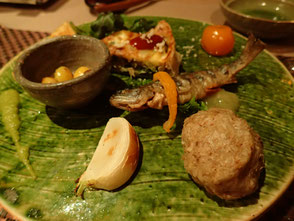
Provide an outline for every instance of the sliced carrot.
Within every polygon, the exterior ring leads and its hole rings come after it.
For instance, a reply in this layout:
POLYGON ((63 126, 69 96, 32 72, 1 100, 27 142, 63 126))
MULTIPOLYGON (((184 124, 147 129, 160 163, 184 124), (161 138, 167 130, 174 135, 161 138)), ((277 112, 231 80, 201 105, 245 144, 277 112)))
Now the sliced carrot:
POLYGON ((158 72, 153 75, 153 81, 159 80, 160 82, 163 86, 167 100, 169 111, 169 118, 163 125, 164 130, 169 133, 170 131, 170 129, 173 125, 176 119, 177 113, 177 92, 176 85, 174 81, 171 77, 167 72, 158 72))

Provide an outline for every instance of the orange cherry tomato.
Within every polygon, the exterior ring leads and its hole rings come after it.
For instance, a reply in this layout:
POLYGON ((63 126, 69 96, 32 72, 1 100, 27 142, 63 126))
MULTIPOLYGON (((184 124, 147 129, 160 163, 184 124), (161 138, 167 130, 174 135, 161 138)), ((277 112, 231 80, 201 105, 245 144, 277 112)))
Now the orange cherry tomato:
POLYGON ((223 25, 210 25, 205 28, 202 35, 201 44, 202 48, 208 53, 215 56, 223 56, 229 54, 233 49, 235 40, 233 35, 232 30, 229 26, 223 25))

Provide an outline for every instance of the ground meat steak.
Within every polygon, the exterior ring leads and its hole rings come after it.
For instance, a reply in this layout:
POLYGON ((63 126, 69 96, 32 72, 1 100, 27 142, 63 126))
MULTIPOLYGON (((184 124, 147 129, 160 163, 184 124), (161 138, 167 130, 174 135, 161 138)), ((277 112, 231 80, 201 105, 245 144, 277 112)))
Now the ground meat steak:
POLYGON ((209 193, 228 200, 241 198, 256 191, 258 187, 260 172, 264 167, 263 146, 259 135, 249 126, 245 120, 238 117, 230 110, 217 108, 213 108, 207 111, 201 111, 189 117, 185 120, 182 132, 182 142, 184 150, 183 160, 185 168, 195 182, 204 187, 209 193))

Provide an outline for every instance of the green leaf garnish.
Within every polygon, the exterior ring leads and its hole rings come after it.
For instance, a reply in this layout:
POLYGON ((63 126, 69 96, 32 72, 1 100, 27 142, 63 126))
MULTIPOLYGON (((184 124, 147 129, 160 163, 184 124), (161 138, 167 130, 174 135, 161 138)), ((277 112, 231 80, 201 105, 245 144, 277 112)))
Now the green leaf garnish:
POLYGON ((116 31, 120 30, 125 29, 124 25, 124 21, 121 15, 120 14, 108 13, 101 13, 95 21, 91 23, 91 33, 90 31, 91 36, 101 39, 110 34, 116 31))
POLYGON ((155 27, 156 26, 156 22, 154 21, 148 20, 144 18, 139 18, 134 21, 130 27, 128 27, 129 30, 135 32, 139 32, 143 33, 149 31, 150 29, 155 27))

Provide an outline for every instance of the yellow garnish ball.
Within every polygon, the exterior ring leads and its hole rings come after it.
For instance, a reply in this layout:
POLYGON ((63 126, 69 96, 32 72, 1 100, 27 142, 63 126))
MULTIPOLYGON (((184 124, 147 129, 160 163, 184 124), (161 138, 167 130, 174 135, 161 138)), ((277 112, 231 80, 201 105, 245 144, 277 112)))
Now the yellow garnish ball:
POLYGON ((42 82, 40 83, 49 84, 54 83, 58 83, 56 79, 52 77, 44 77, 43 79, 42 77, 42 82))
POLYGON ((89 68, 85 66, 82 66, 78 68, 74 73, 74 78, 75 78, 79 77, 83 75, 87 72, 91 70, 89 68))
POLYGON ((55 78, 57 82, 63 82, 69 80, 71 80, 73 77, 72 73, 69 68, 68 68, 64 66, 61 66, 55 70, 54 77, 55 78))

